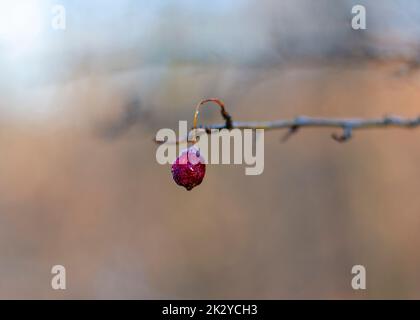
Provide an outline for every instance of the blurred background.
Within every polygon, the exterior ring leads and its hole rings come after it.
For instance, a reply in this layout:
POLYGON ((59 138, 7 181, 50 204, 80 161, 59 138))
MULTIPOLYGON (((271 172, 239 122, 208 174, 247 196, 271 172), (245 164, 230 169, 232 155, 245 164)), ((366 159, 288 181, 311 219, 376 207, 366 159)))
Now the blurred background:
MULTIPOLYGON (((353 140, 343 145, 331 140, 329 129, 306 129, 281 144, 282 131, 265 132, 265 170, 261 176, 245 176, 245 165, 209 165, 203 184, 189 192, 173 183, 169 167, 156 163, 154 137, 159 128, 178 128, 178 120, 192 121, 194 106, 202 99, 213 96, 224 100, 234 120, 275 120, 303 115, 325 117, 378 117, 390 114, 411 117, 419 116, 420 84, 420 4, 417 0, 350 1, 316 0, 215 0, 211 1, 175 0, 150 1, 142 0, 0 0, 0 298, 185 299, 243 299, 324 298, 329 299, 420 298, 420 201, 417 193, 420 188, 420 131, 392 129, 356 131, 353 140), (51 266, 59 264, 67 267, 67 291, 51 290, 51 266), (351 29, 351 7, 357 3, 367 6, 367 30, 351 29), (367 290, 355 291, 351 288, 352 265, 363 264, 367 271, 367 290), (56 30, 51 27, 53 5, 60 4, 66 9, 66 30, 56 30)), ((219 112, 211 107, 202 111, 202 123, 220 123, 219 112)))

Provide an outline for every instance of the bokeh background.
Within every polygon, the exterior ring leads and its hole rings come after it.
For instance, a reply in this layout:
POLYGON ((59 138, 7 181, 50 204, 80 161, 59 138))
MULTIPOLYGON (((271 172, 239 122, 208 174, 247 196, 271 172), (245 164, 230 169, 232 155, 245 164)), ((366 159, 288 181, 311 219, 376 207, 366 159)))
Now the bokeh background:
MULTIPOLYGON (((0 0, 0 298, 82 299, 237 298, 257 299, 310 298, 338 299, 420 298, 420 168, 420 130, 383 129, 355 132, 354 139, 343 145, 331 140, 329 129, 305 129, 282 144, 283 131, 265 133, 265 170, 261 176, 246 176, 244 165, 209 165, 204 183, 189 193, 172 182, 170 167, 157 164, 153 139, 160 127, 177 129, 179 120, 192 120, 195 103, 206 97, 221 97, 235 120, 274 120, 302 115, 325 117, 375 117, 391 114, 410 117, 419 116, 420 86, 420 4, 417 0, 350 1, 316 0, 215 0, 211 1, 175 0, 157 1, 135 0, 0 0), (367 6, 367 30, 351 30, 351 7, 357 3, 367 6), (358 263, 367 268, 367 291, 354 291, 351 287, 351 268, 358 263), (51 290, 51 266, 59 264, 67 267, 67 290, 51 290), (66 8, 66 30, 51 29, 51 6, 59 3, 66 8)), ((217 108, 208 108, 202 112, 202 123, 220 123, 217 108)))

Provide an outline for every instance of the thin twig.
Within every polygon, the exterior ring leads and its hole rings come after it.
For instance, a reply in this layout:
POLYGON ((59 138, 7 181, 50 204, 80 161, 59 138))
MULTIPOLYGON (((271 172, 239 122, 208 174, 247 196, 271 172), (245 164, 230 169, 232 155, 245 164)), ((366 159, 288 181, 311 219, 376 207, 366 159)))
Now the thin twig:
MULTIPOLYGON (((225 104, 220 99, 214 98, 202 100, 195 109, 193 124, 193 129, 202 128, 206 133, 211 134, 214 130, 229 129, 262 129, 266 130, 283 129, 289 129, 283 139, 285 141, 302 128, 308 127, 317 128, 342 128, 342 134, 333 133, 332 138, 338 142, 344 142, 349 140, 352 136, 354 130, 380 128, 386 127, 407 128, 414 128, 420 126, 420 116, 416 118, 404 118, 396 116, 386 116, 382 118, 362 119, 364 118, 350 118, 346 119, 338 118, 320 118, 301 116, 288 120, 282 120, 255 122, 256 121, 246 122, 239 122, 233 121, 231 116, 226 110, 225 104), (204 126, 197 126, 200 107, 208 102, 212 102, 220 106, 222 118, 226 121, 222 124, 216 124, 204 126)), ((178 144, 182 142, 192 143, 196 143, 196 135, 190 140, 186 137, 171 143, 178 144)), ((164 143, 161 141, 155 141, 158 143, 164 143)))
MULTIPOLYGON (((257 122, 237 122, 235 121, 231 123, 231 129, 262 129, 266 130, 283 129, 290 129, 285 137, 288 138, 291 134, 296 133, 299 129, 307 127, 318 128, 341 128, 344 132, 340 135, 335 133, 331 136, 338 142, 343 142, 350 139, 354 130, 380 128, 386 127, 409 128, 414 128, 420 126, 420 117, 414 118, 413 119, 394 116, 387 116, 382 118, 370 119, 355 118, 345 119, 336 119, 316 118, 300 116, 294 119, 288 120, 281 120, 257 122)), ((212 129, 222 129, 226 128, 226 124, 215 124, 203 127, 206 131, 210 131, 212 129)))

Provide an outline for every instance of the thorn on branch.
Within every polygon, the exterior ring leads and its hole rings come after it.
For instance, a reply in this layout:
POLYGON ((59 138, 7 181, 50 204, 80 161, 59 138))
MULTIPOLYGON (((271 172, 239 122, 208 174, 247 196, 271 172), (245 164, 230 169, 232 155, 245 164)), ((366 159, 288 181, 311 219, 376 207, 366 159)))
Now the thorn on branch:
POLYGON ((292 126, 291 126, 281 140, 283 143, 287 141, 293 134, 297 133, 297 132, 299 128, 299 126, 298 125, 294 125, 292 126))
POLYGON ((226 129, 230 130, 233 129, 233 123, 232 118, 229 113, 224 109, 226 108, 221 108, 221 114, 225 122, 226 129))
POLYGON ((352 127, 350 126, 346 126, 344 127, 343 128, 343 132, 341 135, 336 133, 334 133, 332 134, 332 138, 336 141, 340 143, 346 142, 351 139, 352 135, 352 127))

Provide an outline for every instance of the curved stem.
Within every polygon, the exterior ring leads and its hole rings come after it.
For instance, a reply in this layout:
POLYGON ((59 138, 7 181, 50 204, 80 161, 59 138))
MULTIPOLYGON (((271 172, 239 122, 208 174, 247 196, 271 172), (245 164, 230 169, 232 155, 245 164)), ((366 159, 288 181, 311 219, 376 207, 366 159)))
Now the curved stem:
POLYGON ((200 101, 196 107, 194 115, 193 124, 193 129, 196 129, 197 127, 198 118, 201 106, 209 102, 213 102, 217 104, 221 109, 222 112, 225 112, 225 108, 224 104, 221 100, 214 98, 209 98, 211 99, 207 99, 200 101))
MULTIPOLYGON (((224 103, 219 99, 215 98, 210 98, 208 99, 202 100, 196 107, 194 115, 193 124, 193 130, 197 129, 198 118, 201 106, 207 103, 212 102, 216 104, 220 107, 221 114, 224 120, 225 120, 225 124, 224 127, 228 129, 232 129, 233 127, 232 123, 232 119, 231 117, 226 110, 225 107, 224 103)), ((194 142, 196 138, 194 135, 193 140, 194 142)))

